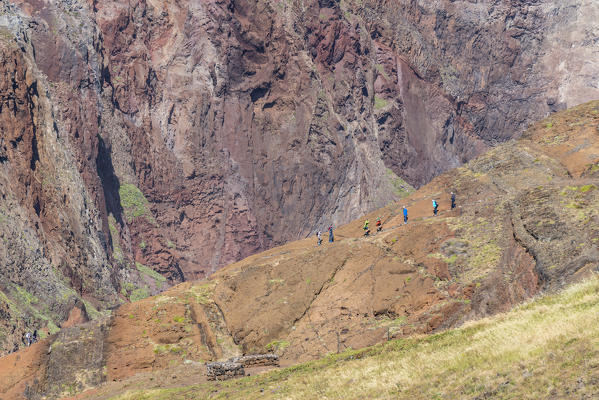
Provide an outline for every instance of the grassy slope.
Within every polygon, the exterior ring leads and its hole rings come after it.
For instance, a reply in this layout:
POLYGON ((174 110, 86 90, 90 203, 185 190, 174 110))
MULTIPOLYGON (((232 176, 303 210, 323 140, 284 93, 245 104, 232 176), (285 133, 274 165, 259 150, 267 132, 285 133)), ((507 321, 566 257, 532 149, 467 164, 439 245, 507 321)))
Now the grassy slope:
POLYGON ((573 286, 556 295, 549 295, 519 307, 508 313, 467 324, 461 328, 426 337, 396 340, 359 351, 351 351, 263 375, 225 382, 174 389, 127 393, 115 399, 121 400, 156 399, 202 399, 206 398, 233 399, 309 399, 417 398, 438 399, 473 398, 535 399, 542 398, 583 398, 590 395, 599 395, 599 293, 599 280, 593 280, 573 286))

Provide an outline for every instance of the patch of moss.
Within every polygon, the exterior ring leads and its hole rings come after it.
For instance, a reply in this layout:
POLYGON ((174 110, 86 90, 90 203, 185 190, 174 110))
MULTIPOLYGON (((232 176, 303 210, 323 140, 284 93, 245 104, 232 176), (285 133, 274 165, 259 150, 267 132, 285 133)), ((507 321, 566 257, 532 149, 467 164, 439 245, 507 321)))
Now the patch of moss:
POLYGON ((585 193, 596 189, 596 186, 592 184, 588 184, 588 185, 581 186, 578 190, 583 193, 585 193))
POLYGON ((185 317, 183 316, 174 316, 173 319, 174 322, 177 323, 184 323, 185 321, 185 317))
POLYGON ((153 279, 158 283, 161 285, 164 282, 166 282, 166 278, 159 273, 148 267, 138 262, 135 263, 135 264, 138 271, 147 276, 153 279))
POLYGON ((386 107, 388 103, 386 100, 375 95, 374 100, 374 106, 375 110, 379 110, 384 108, 386 107))
POLYGON ((386 72, 383 65, 381 64, 375 64, 375 68, 377 72, 383 76, 386 80, 390 80, 390 78, 388 74, 386 72))
POLYGON ((151 214, 149 207, 149 203, 139 188, 131 184, 122 184, 119 189, 119 194, 123 211, 129 223, 135 218, 144 216, 148 222, 155 224, 155 220, 151 214))

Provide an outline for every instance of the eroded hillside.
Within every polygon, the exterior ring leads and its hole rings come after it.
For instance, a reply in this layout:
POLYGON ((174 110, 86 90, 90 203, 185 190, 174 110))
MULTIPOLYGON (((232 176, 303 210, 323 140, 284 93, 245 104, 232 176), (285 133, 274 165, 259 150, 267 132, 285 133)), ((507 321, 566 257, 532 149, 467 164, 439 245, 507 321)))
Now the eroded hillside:
POLYGON ((348 350, 314 361, 248 378, 219 382, 164 383, 151 389, 141 381, 131 382, 124 393, 104 387, 94 398, 109 398, 113 400, 162 399, 176 400, 181 399, 310 399, 321 398, 347 400, 352 399, 404 399, 409 400, 439 398, 465 399, 498 398, 536 399, 545 398, 568 399, 587 399, 596 397, 599 392, 599 380, 595 374, 599 365, 599 350, 595 344, 599 336, 598 314, 599 308, 599 284, 596 277, 587 282, 576 284, 556 294, 540 297, 527 304, 505 313, 437 334, 395 340, 364 349, 348 350))
POLYGON ((0 323, 0 354, 19 348, 25 330, 51 332, 74 321, 85 321, 124 301, 140 299, 181 281, 198 279, 227 264, 272 247, 301 238, 328 223, 341 224, 399 198, 444 171, 457 166, 495 144, 518 135, 529 123, 553 111, 598 97, 599 69, 594 54, 599 10, 596 2, 586 0, 504 1, 327 1, 321 0, 257 1, 221 0, 195 2, 39 0, 1 0, 0 5, 0 131, 1 228, 0 306, 5 316, 0 323))
POLYGON ((280 246, 228 266, 203 281, 183 283, 157 296, 121 306, 110 319, 69 329, 27 350, 2 359, 9 371, 0 374, 0 386, 5 394, 22 394, 28 385, 32 393, 65 394, 94 386, 99 381, 109 381, 108 388, 120 387, 131 379, 146 382, 149 376, 161 377, 158 387, 182 382, 167 379, 173 369, 180 368, 172 375, 200 379, 203 361, 225 359, 235 355, 275 351, 286 365, 317 358, 339 350, 360 348, 394 338, 434 332, 460 325, 465 321, 503 312, 539 293, 554 290, 591 274, 599 268, 599 102, 593 102, 556 114, 530 128, 519 141, 506 142, 465 165, 440 176, 410 196, 364 217, 373 223, 378 216, 385 222, 383 231, 370 237, 362 237, 362 218, 335 230, 336 241, 318 246, 314 237, 280 246), (59 377, 47 367, 55 360, 62 360, 73 368, 62 370, 59 377), (98 354, 91 368, 89 358, 72 362, 72 354, 98 354), (457 208, 450 211, 448 197, 451 190, 457 193, 457 208), (440 215, 432 216, 432 198, 440 199, 440 215), (409 208, 409 223, 404 226, 401 211, 403 204, 409 208), (102 354, 84 350, 102 348, 102 354), (69 381, 73 386, 60 386, 69 381))

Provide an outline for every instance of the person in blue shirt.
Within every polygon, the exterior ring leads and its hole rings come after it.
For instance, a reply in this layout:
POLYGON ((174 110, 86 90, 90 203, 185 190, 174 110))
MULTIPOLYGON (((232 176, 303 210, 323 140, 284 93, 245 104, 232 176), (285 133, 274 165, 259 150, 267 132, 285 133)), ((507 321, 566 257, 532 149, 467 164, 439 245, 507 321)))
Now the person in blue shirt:
POLYGON ((407 224, 408 220, 408 211, 405 205, 403 208, 403 210, 404 224, 407 224))
POLYGON ((333 227, 331 224, 328 229, 329 235, 329 242, 334 242, 333 227))
POLYGON ((437 199, 433 199, 432 201, 433 205, 433 212, 434 216, 437 216, 438 212, 438 204, 436 200, 437 199))

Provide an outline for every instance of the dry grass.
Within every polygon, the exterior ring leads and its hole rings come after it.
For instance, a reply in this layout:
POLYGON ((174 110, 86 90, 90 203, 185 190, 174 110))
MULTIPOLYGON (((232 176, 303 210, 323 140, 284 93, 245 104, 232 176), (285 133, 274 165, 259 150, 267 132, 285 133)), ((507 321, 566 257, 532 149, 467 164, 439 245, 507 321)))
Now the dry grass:
POLYGON ((416 399, 497 398, 511 399, 568 398, 599 394, 599 280, 594 279, 571 287, 557 295, 547 296, 517 308, 509 313, 470 323, 461 328, 430 336, 394 341, 359 351, 350 351, 323 359, 263 375, 233 381, 166 390, 161 389, 123 394, 118 400, 161 399, 253 399, 354 399, 395 398, 416 399))

